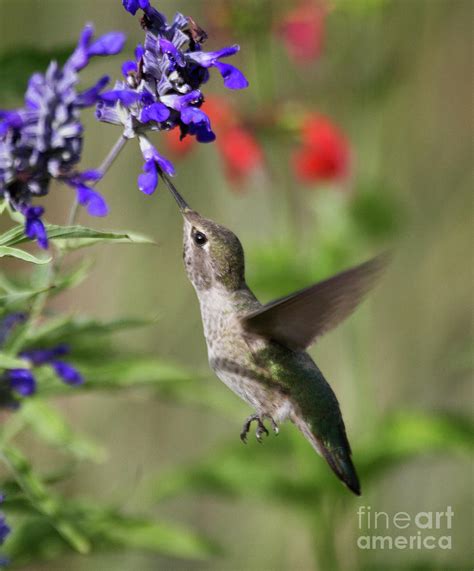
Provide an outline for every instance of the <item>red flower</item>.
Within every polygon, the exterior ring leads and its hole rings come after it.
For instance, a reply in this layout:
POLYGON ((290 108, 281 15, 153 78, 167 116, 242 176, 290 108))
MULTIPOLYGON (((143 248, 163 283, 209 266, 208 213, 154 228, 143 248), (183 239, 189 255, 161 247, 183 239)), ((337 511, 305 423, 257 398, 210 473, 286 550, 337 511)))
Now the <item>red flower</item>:
POLYGON ((179 129, 173 129, 163 133, 165 143, 170 154, 177 158, 181 157, 189 153, 195 145, 196 141, 193 137, 187 136, 180 140, 180 134, 179 129))
POLYGON ((304 65, 318 58, 321 52, 323 41, 324 26, 326 10, 323 2, 318 0, 303 0, 298 6, 287 13, 284 18, 279 27, 279 33, 282 37, 289 54, 296 64, 304 65))
POLYGON ((233 108, 224 98, 215 96, 206 97, 201 109, 209 116, 213 130, 214 130, 219 138, 220 133, 224 133, 238 122, 236 113, 233 108))
POLYGON ((237 126, 229 129, 218 139, 218 148, 224 163, 226 173, 230 181, 234 183, 242 183, 245 177, 263 165, 264 159, 263 152, 260 145, 251 132, 242 127, 237 126))
MULTIPOLYGON (((223 98, 212 96, 207 98, 202 106, 202 110, 209 116, 213 130, 217 136, 216 144, 218 153, 223 163, 226 176, 230 182, 237 186, 245 181, 246 177, 263 165, 264 161, 263 151, 258 141, 249 129, 241 125, 238 115, 230 104, 223 98)), ((190 137, 186 137, 180 142, 178 130, 174 130, 165 133, 165 140, 169 151, 178 157, 185 155, 195 146, 195 140, 190 137)))
POLYGON ((349 173, 350 152, 348 141, 340 130, 325 117, 313 114, 306 118, 302 126, 301 133, 302 146, 293 154, 293 167, 296 175, 299 180, 306 183, 344 179, 349 173))

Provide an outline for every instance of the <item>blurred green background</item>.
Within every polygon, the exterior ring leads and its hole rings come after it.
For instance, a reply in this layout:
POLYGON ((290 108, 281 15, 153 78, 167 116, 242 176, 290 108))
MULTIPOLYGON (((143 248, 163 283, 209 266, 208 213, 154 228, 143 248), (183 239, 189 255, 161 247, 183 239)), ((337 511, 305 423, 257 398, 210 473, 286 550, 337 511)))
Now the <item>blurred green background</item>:
MULTIPOLYGON (((218 553, 201 561, 131 550, 97 552, 87 557, 67 553, 50 562, 23 565, 22 570, 175 570, 246 571, 410 569, 472 569, 472 465, 466 421, 472 410, 469 357, 472 334, 472 63, 472 2, 468 0, 340 0, 335 2, 324 23, 324 45, 319 58, 303 67, 295 66, 275 32, 275 23, 294 3, 283 0, 162 0, 156 6, 170 17, 178 10, 191 16, 210 33, 209 50, 236 41, 242 48, 237 63, 251 81, 248 91, 226 94, 242 117, 264 118, 269 108, 302 109, 324 113, 346 133, 352 152, 351 177, 343 184, 303 186, 294 180, 288 159, 295 144, 291 133, 257 132, 268 166, 241 186, 238 193, 227 180, 215 146, 202 144, 177 163, 176 184, 197 211, 235 230, 246 249, 248 282, 263 302, 361 261, 387 247, 395 251, 394 261, 374 294, 353 317, 310 350, 338 395, 362 481, 363 497, 355 499, 336 480, 292 425, 283 425, 280 437, 242 446, 237 435, 249 410, 209 372, 197 301, 182 268, 180 215, 162 185, 152 197, 142 195, 135 184, 142 162, 135 141, 131 141, 100 187, 112 209, 108 219, 80 221, 96 227, 129 229, 153 235, 159 246, 96 248, 93 275, 78 288, 55 299, 50 309, 113 319, 119 315, 158 318, 154 325, 115 335, 115 350, 149 355, 190 372, 167 389, 86 394, 52 400, 73 425, 102 445, 108 454, 102 462, 83 461, 57 488, 69 497, 97 497, 130 512, 144 512, 187 527, 217 542, 218 553), (388 513, 454 510, 452 550, 358 550, 357 508, 362 505, 388 513)), ((137 21, 122 9, 119 0, 2 0, 0 28, 0 106, 18 106, 28 74, 74 43, 85 21, 93 21, 99 33, 118 28, 127 32, 129 53, 143 36, 137 21)), ((84 113, 87 129, 83 167, 92 168, 101 161, 119 134, 115 127, 96 123, 92 112, 84 113)), ((26 431, 18 442, 44 473, 65 460, 26 431)), ((49 221, 63 224, 72 197, 68 190, 58 188, 46 201, 49 221)), ((118 78, 121 56, 92 64, 83 74, 84 85, 102 72, 118 78)), ((207 93, 224 94, 218 75, 207 85, 207 93)), ((8 271, 25 272, 25 265, 1 262, 8 271)))

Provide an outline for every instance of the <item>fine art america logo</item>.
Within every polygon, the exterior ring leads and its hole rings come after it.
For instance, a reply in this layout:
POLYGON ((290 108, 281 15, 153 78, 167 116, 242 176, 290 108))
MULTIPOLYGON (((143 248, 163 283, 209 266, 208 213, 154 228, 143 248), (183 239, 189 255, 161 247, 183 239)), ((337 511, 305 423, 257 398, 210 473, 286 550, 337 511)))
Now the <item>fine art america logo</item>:
POLYGON ((405 512, 398 512, 391 514, 381 511, 372 511, 371 506, 360 506, 357 512, 360 534, 357 539, 357 545, 359 549, 368 550, 428 550, 439 549, 448 550, 452 548, 451 530, 454 513, 451 506, 447 506, 446 511, 425 511, 412 514, 405 512))

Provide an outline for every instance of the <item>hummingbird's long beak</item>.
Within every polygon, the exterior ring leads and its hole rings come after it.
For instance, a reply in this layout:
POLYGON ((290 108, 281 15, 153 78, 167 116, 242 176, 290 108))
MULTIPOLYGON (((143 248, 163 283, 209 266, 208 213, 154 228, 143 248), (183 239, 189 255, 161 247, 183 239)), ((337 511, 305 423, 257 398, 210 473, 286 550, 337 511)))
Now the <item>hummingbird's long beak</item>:
POLYGON ((160 172, 160 176, 170 191, 177 203, 180 210, 183 215, 192 210, 171 181, 164 172, 160 172))

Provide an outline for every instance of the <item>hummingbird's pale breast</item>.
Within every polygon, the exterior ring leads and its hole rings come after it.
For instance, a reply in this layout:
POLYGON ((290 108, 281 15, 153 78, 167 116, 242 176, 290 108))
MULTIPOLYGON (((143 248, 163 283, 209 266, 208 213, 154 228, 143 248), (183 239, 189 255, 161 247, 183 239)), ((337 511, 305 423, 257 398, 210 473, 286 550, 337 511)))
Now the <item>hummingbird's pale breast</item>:
POLYGON ((200 307, 210 366, 221 381, 259 413, 271 415, 277 422, 281 422, 287 418, 292 409, 288 396, 273 378, 267 369, 256 361, 255 356, 265 349, 267 342, 261 338, 251 338, 243 330, 239 316, 262 306, 248 288, 231 293, 219 286, 214 286, 199 295, 200 307))

